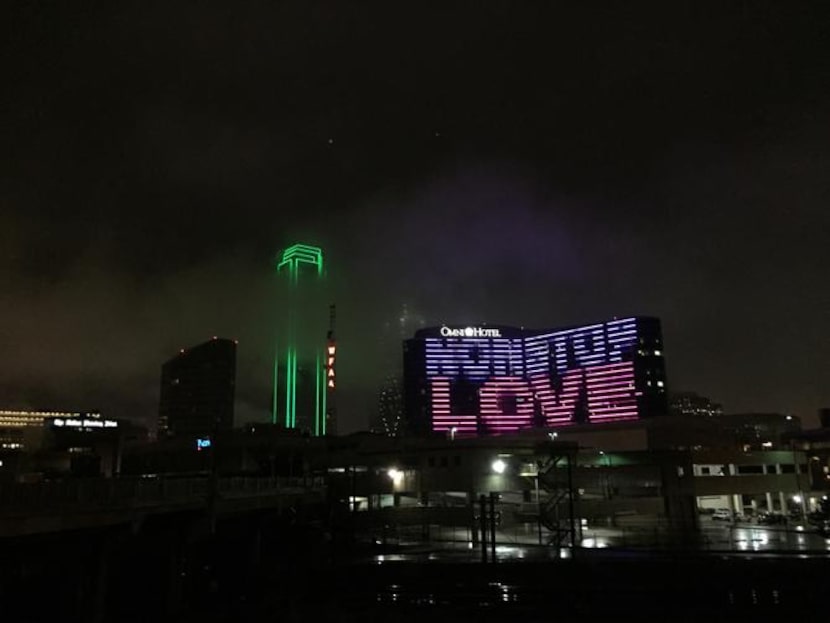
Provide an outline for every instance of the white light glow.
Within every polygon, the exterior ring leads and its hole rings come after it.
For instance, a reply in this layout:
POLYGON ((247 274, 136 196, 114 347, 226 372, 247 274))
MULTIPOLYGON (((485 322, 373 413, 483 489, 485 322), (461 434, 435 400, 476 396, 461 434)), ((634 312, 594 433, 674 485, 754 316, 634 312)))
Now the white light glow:
POLYGON ((386 473, 396 486, 402 482, 404 475, 403 471, 396 468, 389 468, 386 473))

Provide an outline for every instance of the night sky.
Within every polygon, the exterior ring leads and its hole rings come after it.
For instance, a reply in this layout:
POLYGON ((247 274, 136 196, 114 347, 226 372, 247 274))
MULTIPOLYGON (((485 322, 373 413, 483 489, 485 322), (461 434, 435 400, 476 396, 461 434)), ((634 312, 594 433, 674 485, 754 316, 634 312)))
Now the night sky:
POLYGON ((815 426, 817 408, 830 405, 830 299, 827 274, 830 263, 830 55, 827 8, 800 2, 655 3, 641 10, 621 1, 610 7, 514 2, 359 3, 314 1, 253 3, 4 3, 0 103, 0 407, 101 409, 109 416, 155 421, 161 363, 185 347, 217 335, 239 339, 237 422, 266 419, 276 300, 274 257, 287 243, 302 241, 323 246, 338 316, 342 430, 363 428, 390 349, 398 348, 389 331, 404 304, 427 324, 485 322, 551 328, 635 314, 662 317, 669 389, 697 391, 723 403, 728 412, 773 411, 798 414, 815 426))

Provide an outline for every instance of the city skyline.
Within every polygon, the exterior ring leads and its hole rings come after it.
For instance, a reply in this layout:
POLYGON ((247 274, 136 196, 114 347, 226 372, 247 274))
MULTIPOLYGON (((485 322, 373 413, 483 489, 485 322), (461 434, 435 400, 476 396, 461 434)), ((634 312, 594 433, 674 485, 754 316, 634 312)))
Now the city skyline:
POLYGON ((10 77, 3 113, 3 171, 0 175, 1 327, 0 397, 7 407, 95 408, 109 416, 153 422, 158 402, 158 366, 183 347, 218 335, 239 340, 237 421, 268 418, 272 390, 273 319, 279 306, 274 268, 277 252, 298 239, 325 249, 333 302, 338 310, 338 412, 341 432, 365 428, 383 378, 375 363, 388 357, 376 337, 405 303, 432 325, 500 324, 533 327, 578 325, 614 316, 652 315, 663 320, 668 386, 712 396, 729 412, 790 412, 815 427, 817 410, 830 404, 826 331, 827 198, 828 62, 817 9, 775 6, 638 9, 518 8, 485 1, 474 12, 451 6, 405 14, 319 2, 306 10, 284 6, 248 10, 207 3, 195 12, 169 6, 163 14, 110 6, 90 10, 13 4, 3 65, 10 77))

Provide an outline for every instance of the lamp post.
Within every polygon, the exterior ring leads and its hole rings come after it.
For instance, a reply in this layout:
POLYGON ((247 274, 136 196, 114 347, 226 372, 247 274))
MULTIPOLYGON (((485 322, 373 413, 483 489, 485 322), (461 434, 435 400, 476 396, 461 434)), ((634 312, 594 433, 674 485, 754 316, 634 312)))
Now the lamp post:
MULTIPOLYGON (((796 454, 795 443, 793 439, 790 439, 790 444, 793 457, 793 464, 796 481, 796 486, 798 490, 798 495, 793 497, 793 501, 800 505, 802 514, 802 521, 806 521, 807 515, 805 500, 801 484, 800 471, 800 465, 796 454)), ((787 419, 792 419, 789 415, 787 419)))
MULTIPOLYGON (((491 562, 496 562, 496 499, 497 493, 491 490, 489 497, 489 519, 491 558, 491 562)), ((500 476, 504 474, 507 469, 507 463, 500 457, 494 460, 491 464, 491 469, 493 473, 500 476)), ((486 515, 485 495, 481 495, 482 518, 486 515)), ((487 526, 482 522, 482 527, 483 537, 487 526)))
POLYGON ((605 494, 607 499, 611 499, 610 473, 611 463, 610 455, 607 455, 604 451, 600 450, 599 453, 602 458, 606 461, 606 466, 608 470, 605 475, 605 494))
POLYGON ((404 471, 393 466, 388 469, 386 473, 392 484, 392 507, 399 507, 399 492, 404 481, 405 473, 404 471))

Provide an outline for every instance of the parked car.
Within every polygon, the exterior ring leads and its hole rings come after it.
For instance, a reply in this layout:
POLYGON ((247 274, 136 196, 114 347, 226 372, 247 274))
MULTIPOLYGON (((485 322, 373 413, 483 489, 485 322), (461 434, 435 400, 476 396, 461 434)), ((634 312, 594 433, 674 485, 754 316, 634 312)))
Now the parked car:
POLYGON ((826 522, 830 521, 830 515, 819 511, 817 512, 813 512, 808 514, 807 521, 811 524, 818 526, 822 526, 826 522))
POLYGON ((712 516, 712 520, 717 520, 730 521, 733 519, 733 515, 731 511, 726 508, 718 508, 713 512, 712 516))
POLYGON ((762 512, 758 514, 757 519, 758 524, 769 525, 786 524, 787 519, 786 516, 780 513, 770 512, 762 512))

